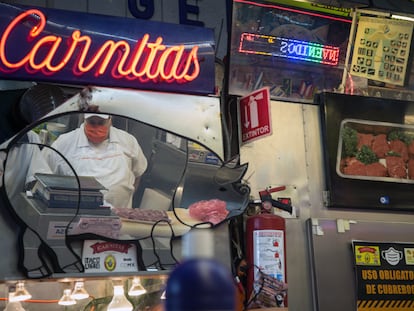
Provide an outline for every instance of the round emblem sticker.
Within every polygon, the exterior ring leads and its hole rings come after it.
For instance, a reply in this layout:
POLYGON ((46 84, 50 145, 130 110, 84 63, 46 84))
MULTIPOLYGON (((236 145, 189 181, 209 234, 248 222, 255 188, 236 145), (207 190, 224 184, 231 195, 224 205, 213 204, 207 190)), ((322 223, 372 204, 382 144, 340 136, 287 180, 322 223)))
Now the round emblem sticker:
POLYGON ((105 269, 108 271, 113 271, 116 267, 116 260, 114 256, 113 255, 109 255, 105 257, 104 262, 105 269))

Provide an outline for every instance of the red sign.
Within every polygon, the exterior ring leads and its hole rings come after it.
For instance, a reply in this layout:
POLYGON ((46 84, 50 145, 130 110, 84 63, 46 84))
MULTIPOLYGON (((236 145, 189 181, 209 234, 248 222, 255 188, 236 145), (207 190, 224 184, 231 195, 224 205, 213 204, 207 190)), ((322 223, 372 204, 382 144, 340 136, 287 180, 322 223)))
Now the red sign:
POLYGON ((123 253, 128 253, 128 249, 132 247, 132 245, 130 244, 123 244, 111 242, 98 242, 90 246, 93 250, 93 254, 102 253, 108 251, 113 251, 123 253))
POLYGON ((258 90, 246 96, 241 98, 239 103, 240 107, 241 132, 242 136, 242 144, 264 136, 271 135, 270 108, 270 97, 269 90, 267 87, 258 90))

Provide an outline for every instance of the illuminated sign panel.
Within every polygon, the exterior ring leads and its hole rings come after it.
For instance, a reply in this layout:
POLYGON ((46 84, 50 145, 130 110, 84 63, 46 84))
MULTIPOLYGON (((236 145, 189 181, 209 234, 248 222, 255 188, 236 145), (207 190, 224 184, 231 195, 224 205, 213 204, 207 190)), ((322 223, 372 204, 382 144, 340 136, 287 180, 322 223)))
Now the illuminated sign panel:
POLYGON ((285 0, 254 1, 250 0, 233 0, 231 39, 229 50, 229 74, 228 89, 230 94, 243 96, 263 87, 269 87, 270 95, 272 99, 312 103, 315 94, 321 90, 334 91, 341 85, 352 23, 350 10, 302 2, 285 0))
POLYGON ((211 30, 195 27, 173 25, 137 20, 37 8, 32 9, 0 4, 0 78, 8 79, 61 82, 75 84, 88 84, 168 91, 203 94, 214 94, 214 42, 211 30))
POLYGON ((329 65, 334 66, 338 65, 339 55, 339 47, 335 47, 321 44, 292 39, 258 34, 244 33, 241 35, 239 52, 281 57, 329 65))

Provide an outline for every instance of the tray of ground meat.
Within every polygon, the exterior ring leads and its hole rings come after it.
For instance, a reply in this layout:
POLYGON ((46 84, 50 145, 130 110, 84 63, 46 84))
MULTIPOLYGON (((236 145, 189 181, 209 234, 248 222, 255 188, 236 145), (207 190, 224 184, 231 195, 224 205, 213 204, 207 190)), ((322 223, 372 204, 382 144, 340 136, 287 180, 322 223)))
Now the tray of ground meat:
POLYGON ((338 147, 336 169, 338 175, 345 178, 405 183, 414 183, 414 125, 399 124, 366 120, 352 119, 344 119, 341 123, 338 143, 338 147))

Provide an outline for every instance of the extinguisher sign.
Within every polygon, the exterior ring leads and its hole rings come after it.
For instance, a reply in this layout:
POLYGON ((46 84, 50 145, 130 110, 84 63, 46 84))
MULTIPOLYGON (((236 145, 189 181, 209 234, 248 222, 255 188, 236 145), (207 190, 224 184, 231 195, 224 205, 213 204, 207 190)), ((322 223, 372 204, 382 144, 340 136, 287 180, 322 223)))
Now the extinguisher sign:
POLYGON ((284 257, 285 259, 284 230, 255 230, 253 233, 253 248, 255 268, 254 280, 255 284, 255 290, 259 290, 256 287, 260 282, 260 277, 259 270, 264 273, 282 282, 286 283, 285 266, 284 257))
POLYGON ((261 137, 266 136, 271 134, 270 101, 269 87, 264 87, 248 95, 241 98, 239 102, 239 108, 241 127, 241 138, 242 145, 246 143, 261 137))

